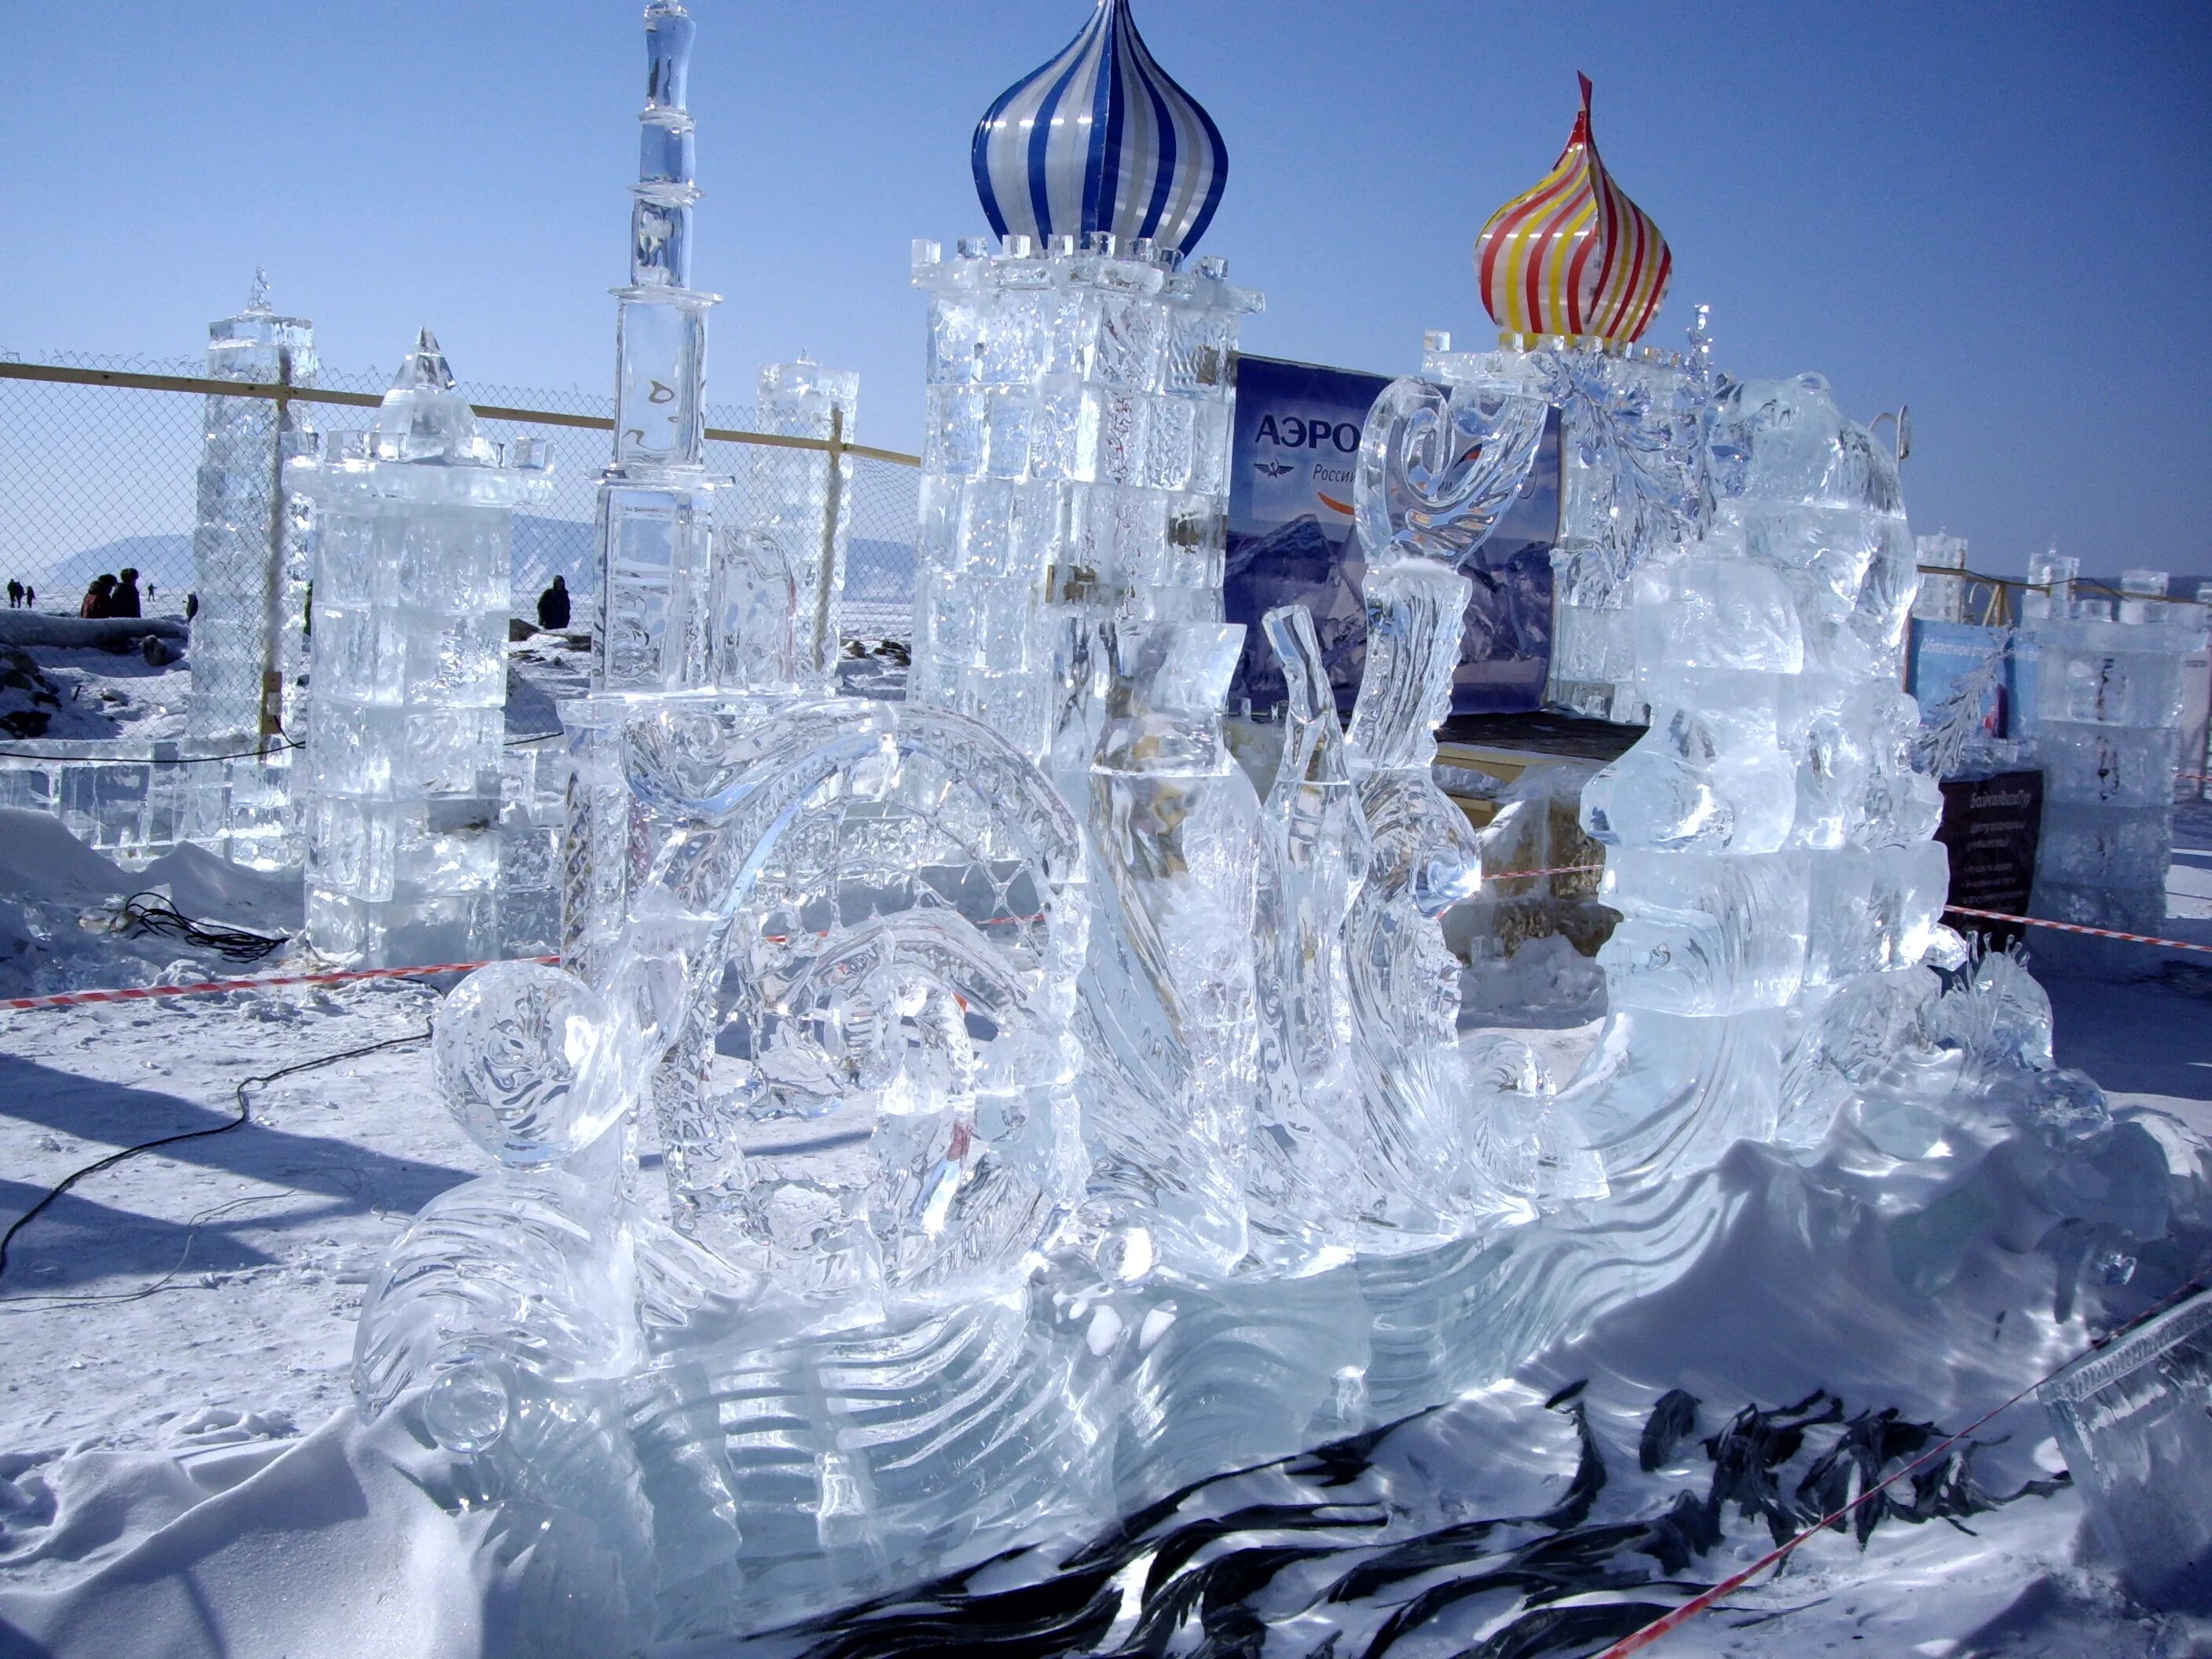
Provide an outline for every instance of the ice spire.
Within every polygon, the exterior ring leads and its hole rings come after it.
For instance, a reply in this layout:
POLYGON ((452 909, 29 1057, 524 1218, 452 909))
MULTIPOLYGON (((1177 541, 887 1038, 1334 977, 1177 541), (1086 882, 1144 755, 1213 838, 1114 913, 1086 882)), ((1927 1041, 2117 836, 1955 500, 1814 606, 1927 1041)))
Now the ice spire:
POLYGON ((479 434, 471 407, 457 392, 455 379, 435 337, 426 325, 419 331, 417 343, 404 359, 383 400, 375 424, 380 459, 489 465, 495 458, 489 442, 479 434))
POLYGON ((689 58, 696 24, 678 0, 653 0, 644 12, 648 74, 633 203, 629 285, 618 289, 617 419, 613 461, 602 486, 599 522, 602 581, 594 684, 607 690, 662 690, 703 684, 708 674, 706 626, 714 481, 705 471, 703 415, 707 311, 719 296, 690 289, 691 209, 701 193, 694 181, 693 121, 685 106, 689 58))

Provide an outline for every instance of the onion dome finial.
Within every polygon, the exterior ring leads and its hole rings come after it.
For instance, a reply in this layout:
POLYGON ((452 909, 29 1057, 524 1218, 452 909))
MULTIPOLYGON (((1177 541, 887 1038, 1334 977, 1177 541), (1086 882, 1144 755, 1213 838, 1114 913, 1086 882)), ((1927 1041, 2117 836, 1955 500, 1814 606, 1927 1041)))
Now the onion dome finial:
POLYGON ((1476 238, 1474 259, 1483 303, 1502 330, 1520 333, 1595 337, 1609 341, 1633 342, 1650 326, 1663 301, 1671 273, 1671 253, 1656 225, 1607 173, 1591 135, 1589 79, 1579 75, 1582 103, 1570 139, 1555 165, 1540 182, 1498 209, 1476 238))
POLYGON ((1226 146, 1210 115, 1158 65, 1136 29, 1127 0, 1099 0, 1093 15, 1066 48, 998 97, 978 125, 972 143, 972 167, 984 211, 997 235, 1025 234, 1042 243, 1056 235, 1111 233, 1125 246, 1140 237, 1187 254, 1203 235, 1218 204, 1227 172, 1226 146))

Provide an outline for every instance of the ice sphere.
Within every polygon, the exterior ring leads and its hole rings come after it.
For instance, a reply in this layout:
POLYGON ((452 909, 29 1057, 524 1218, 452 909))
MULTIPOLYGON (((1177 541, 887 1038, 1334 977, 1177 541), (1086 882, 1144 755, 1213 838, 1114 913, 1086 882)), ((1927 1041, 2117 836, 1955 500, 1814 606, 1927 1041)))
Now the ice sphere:
POLYGON ((471 1137, 503 1162, 518 1166, 562 1160, 594 1141, 619 1115, 624 1103, 592 1065, 607 1036, 608 1011, 599 993, 568 971, 544 963, 502 961, 474 971, 448 996, 439 1010, 434 1048, 435 1074, 442 1099, 471 1137))
POLYGON ((2177 1612, 2212 1613, 2212 1510, 2203 1502, 2203 1474, 2212 1466, 2212 1291, 2202 1291, 2110 1346, 2080 1359, 2039 1390, 2093 1523, 2134 1590, 2154 1607, 2177 1612))

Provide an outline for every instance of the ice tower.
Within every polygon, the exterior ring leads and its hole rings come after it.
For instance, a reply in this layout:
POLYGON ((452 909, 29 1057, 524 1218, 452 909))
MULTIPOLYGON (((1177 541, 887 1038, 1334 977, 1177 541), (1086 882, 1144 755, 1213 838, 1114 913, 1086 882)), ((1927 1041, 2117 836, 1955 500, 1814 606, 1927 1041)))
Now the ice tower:
MULTIPOLYGON (((712 615, 714 684, 730 691, 832 687, 841 645, 840 609, 852 517, 853 465, 849 457, 781 444, 751 446, 750 489, 750 527, 747 534, 719 538, 714 570, 712 615)), ((849 444, 853 440, 859 390, 858 374, 829 368, 803 356, 795 361, 763 366, 755 425, 770 436, 849 444)))
MULTIPOLYGON (((2181 767, 2185 656, 2203 648, 2204 632, 2191 606, 2164 603, 2166 573, 2138 569, 2124 573, 2119 602, 2075 596, 2075 561, 2053 557, 2046 562, 2045 603, 2027 629, 2039 646, 2035 728, 2045 789, 2033 905, 2034 914, 2063 921, 2150 934, 2165 930, 2176 770, 2181 767)), ((2036 941, 2039 955, 2090 967, 2144 963, 2148 953, 2118 951, 2099 941, 2055 933, 2036 941)))
MULTIPOLYGON (((205 401, 204 453, 198 473, 193 584, 199 600, 191 640, 191 687, 186 727, 191 740, 209 747, 240 748, 278 730, 283 718, 282 675, 301 655, 306 574, 307 518, 302 504, 281 488, 284 460, 312 447, 313 433, 302 412, 269 398, 210 395, 205 401)), ((311 385, 319 369, 309 320, 276 314, 269 305, 266 277, 258 270, 249 303, 240 313, 210 324, 206 375, 217 380, 311 385)))
POLYGON ((538 440, 517 440, 507 464, 478 428, 428 329, 405 359, 370 431, 334 434, 327 457, 293 463, 290 482, 317 503, 319 547, 313 603, 315 708, 307 755, 307 918, 309 939, 325 955, 368 966, 478 959, 495 948, 507 623, 511 605, 511 511, 550 499, 551 482, 538 440))
POLYGON ((949 260, 936 242, 917 242, 913 279, 931 298, 912 696, 981 719, 1032 757, 1086 766, 1097 735, 1106 656, 1097 642, 1099 624, 1118 619, 1220 621, 1234 351, 1242 319, 1261 299, 1225 282, 1225 261, 1188 258, 1218 207, 1228 167, 1225 147, 1210 117, 1156 64, 1138 33, 1127 0, 1104 0, 1067 47, 997 99, 975 131, 971 160, 981 203, 998 239, 963 238, 949 260))
POLYGON ((709 613, 715 498, 732 481, 708 472, 703 461, 703 398, 708 308, 720 297, 690 288, 691 222, 695 202, 693 122, 685 106, 689 58, 696 25, 678 0, 654 0, 644 13, 648 59, 647 100, 641 116, 640 165, 634 195, 629 283, 614 291, 619 302, 615 457, 600 485, 597 517, 602 612, 596 640, 594 687, 605 690, 663 690, 705 684, 711 676, 709 613))

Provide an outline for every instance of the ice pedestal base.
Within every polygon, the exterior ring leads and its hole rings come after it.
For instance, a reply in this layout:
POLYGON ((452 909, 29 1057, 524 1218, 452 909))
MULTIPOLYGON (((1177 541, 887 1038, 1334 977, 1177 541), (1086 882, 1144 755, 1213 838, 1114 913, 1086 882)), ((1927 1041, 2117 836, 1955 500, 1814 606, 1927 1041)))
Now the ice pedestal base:
POLYGON ((2076 1364, 2040 1390, 2069 1468, 2081 1488, 2092 1521, 2134 1589, 2154 1607, 2172 1611, 2212 1613, 2212 1511, 2204 1502, 2204 1481, 2212 1467, 2212 1291, 2201 1291, 2113 1346, 2076 1364))
MULTIPOLYGON (((564 1454, 490 1478, 513 1482, 557 1464, 566 1484, 538 1499, 599 1529, 594 1559, 652 1559, 654 1583, 620 1587, 630 1608, 652 1607, 661 1639, 761 1631, 970 1565, 1023 1545, 1090 1532, 1198 1480, 1390 1423, 1498 1378, 1553 1335, 1575 1331, 1625 1298, 1665 1286, 1695 1262, 1734 1210, 1716 1172, 1507 1232, 1385 1259, 1364 1259, 1304 1279, 1103 1285, 1079 1263, 1061 1258, 1018 1294, 751 1347, 725 1326, 662 1331, 653 1364, 599 1397, 562 1401, 564 1454), (650 1538, 624 1537, 648 1513, 650 1538)), ((485 1454, 496 1467, 546 1450, 542 1432, 485 1454)))

